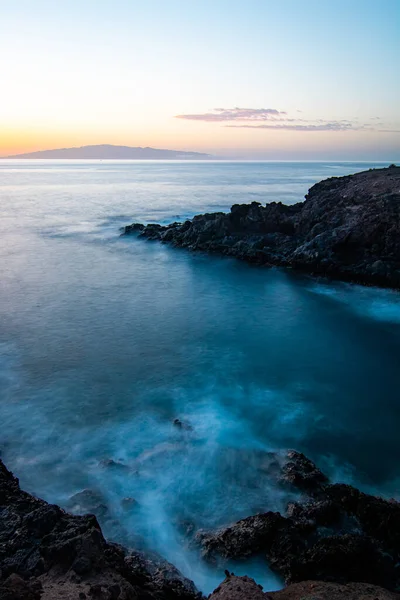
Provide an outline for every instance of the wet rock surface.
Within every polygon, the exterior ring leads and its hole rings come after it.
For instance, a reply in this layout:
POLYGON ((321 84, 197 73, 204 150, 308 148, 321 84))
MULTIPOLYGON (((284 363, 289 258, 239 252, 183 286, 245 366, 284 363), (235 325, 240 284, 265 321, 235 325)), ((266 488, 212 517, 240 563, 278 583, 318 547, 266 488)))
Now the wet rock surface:
POLYGON ((328 483, 328 478, 318 469, 314 463, 303 454, 292 450, 287 453, 286 460, 282 467, 280 479, 280 482, 296 488, 302 491, 312 494, 318 493, 324 484, 328 483))
MULTIPOLYGON (((302 453, 290 451, 285 454, 268 453, 266 476, 272 466, 278 487, 297 489, 297 501, 290 502, 284 515, 272 511, 250 516, 218 531, 191 531, 190 536, 205 560, 213 561, 223 571, 225 562, 231 559, 245 559, 253 555, 263 556, 267 564, 289 585, 279 592, 266 592, 249 577, 236 577, 228 572, 225 580, 210 596, 213 600, 312 599, 358 598, 388 600, 400 599, 396 591, 400 589, 400 504, 394 500, 386 500, 368 495, 347 484, 331 484, 325 475, 302 453)), ((115 600, 146 599, 190 600, 202 598, 192 582, 187 579, 172 565, 155 554, 129 550, 105 540, 94 515, 74 516, 21 490, 18 481, 0 460, 0 598, 7 600, 51 600, 57 598, 115 600)), ((84 490, 73 497, 74 502, 87 502, 95 507, 102 499, 92 490, 84 490)), ((134 498, 126 498, 129 507, 135 504, 134 498)))
POLYGON ((99 491, 90 489, 84 489, 84 490, 73 495, 69 500, 67 504, 67 509, 74 513, 93 513, 99 518, 105 517, 109 513, 106 501, 103 496, 99 491))
POLYGON ((313 186, 308 193, 305 201, 289 206, 274 202, 265 205, 255 202, 249 204, 233 205, 229 213, 211 213, 195 216, 192 220, 163 226, 156 224, 145 225, 137 223, 124 227, 123 234, 136 233, 141 237, 191 249, 232 256, 246 261, 263 265, 288 267, 310 273, 369 284, 400 288, 400 168, 393 165, 384 169, 373 169, 350 176, 329 178, 313 186))
MULTIPOLYGON (((74 516, 65 512, 57 506, 49 504, 22 491, 17 480, 0 460, 0 598, 10 600, 29 600, 61 598, 97 598, 101 600, 158 599, 172 599, 192 600, 201 598, 193 583, 182 576, 177 569, 157 556, 148 556, 138 552, 129 552, 118 545, 106 542, 95 515, 74 516)), ((99 499, 94 492, 87 490, 78 495, 78 500, 96 503, 99 499)))
POLYGON ((182 421, 178 418, 175 418, 173 422, 174 427, 175 427, 178 429, 188 431, 193 431, 193 427, 188 422, 182 421))
POLYGON ((245 518, 230 526, 214 532, 198 532, 196 538, 205 558, 223 564, 224 559, 239 559, 254 555, 263 555, 271 568, 288 583, 305 581, 309 579, 339 582, 366 582, 394 590, 400 588, 400 503, 371 496, 345 484, 330 484, 328 480, 314 464, 301 453, 290 451, 287 456, 287 462, 282 469, 282 478, 285 484, 297 485, 302 493, 300 501, 290 503, 286 515, 268 512, 245 518))

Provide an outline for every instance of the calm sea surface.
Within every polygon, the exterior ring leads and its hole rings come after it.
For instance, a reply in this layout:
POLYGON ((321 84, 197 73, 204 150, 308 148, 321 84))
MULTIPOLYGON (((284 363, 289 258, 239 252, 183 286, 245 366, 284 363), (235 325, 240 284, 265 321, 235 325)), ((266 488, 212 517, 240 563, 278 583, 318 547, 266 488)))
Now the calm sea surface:
MULTIPOLYGON (((109 514, 101 519, 107 537, 128 544, 139 544, 160 552, 208 593, 223 577, 222 572, 202 564, 194 550, 188 550, 182 530, 190 524, 196 529, 214 527, 261 510, 281 510, 288 499, 259 468, 262 451, 296 448, 308 454, 335 480, 344 480, 381 495, 400 497, 400 295, 394 292, 312 280, 274 269, 255 268, 232 260, 194 254, 130 237, 119 237, 119 228, 133 221, 156 222, 185 219, 199 212, 225 210, 236 202, 300 201, 311 185, 324 177, 344 175, 378 165, 362 163, 304 163, 20 161, 0 161, 0 443, 2 459, 19 475, 23 488, 65 507, 73 494, 88 488, 102 495, 109 514), (124 462, 127 470, 104 466, 103 458, 124 462), (171 424, 176 417, 192 425, 192 430, 179 430, 171 424), (127 510, 120 502, 124 497, 136 498, 137 506, 127 510)), ((255 560, 233 570, 254 575, 271 589, 281 583, 255 560)))

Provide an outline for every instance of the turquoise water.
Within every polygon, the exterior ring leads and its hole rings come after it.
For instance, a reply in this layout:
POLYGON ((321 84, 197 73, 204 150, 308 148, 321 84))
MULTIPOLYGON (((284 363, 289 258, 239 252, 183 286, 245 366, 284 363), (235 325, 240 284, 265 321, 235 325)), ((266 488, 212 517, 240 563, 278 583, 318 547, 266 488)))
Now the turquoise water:
MULTIPOLYGON (((109 518, 102 518, 106 535, 127 544, 139 544, 159 551, 208 593, 222 578, 221 569, 204 565, 182 536, 183 522, 197 528, 216 527, 259 510, 282 510, 288 499, 260 466, 262 452, 293 447, 307 453, 335 480, 350 481, 368 491, 400 498, 399 453, 400 294, 394 292, 315 280, 281 271, 257 268, 229 259, 211 257, 119 235, 119 227, 133 221, 167 221, 185 218, 199 212, 228 209, 235 202, 282 200, 287 203, 299 202, 312 184, 324 177, 351 173, 374 166, 366 163, 297 163, 0 161, 0 239, 1 269, 0 306, 0 443, 2 458, 18 475, 24 488, 65 507, 72 495, 86 488, 99 490, 109 508, 109 518), (139 504, 129 512, 120 505, 123 497, 134 497, 139 504), (102 459, 122 461, 128 470, 101 466, 102 459), (190 424, 193 430, 180 430, 172 425, 176 417, 190 424)), ((280 581, 255 561, 233 569, 255 575, 269 589, 280 587, 280 581)))

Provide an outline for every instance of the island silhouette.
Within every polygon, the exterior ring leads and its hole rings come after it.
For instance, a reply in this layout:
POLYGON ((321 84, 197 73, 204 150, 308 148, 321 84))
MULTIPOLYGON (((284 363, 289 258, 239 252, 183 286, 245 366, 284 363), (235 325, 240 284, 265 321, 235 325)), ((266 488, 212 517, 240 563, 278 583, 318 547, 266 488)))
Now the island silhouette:
POLYGON ((102 159, 106 160, 117 159, 127 160, 138 159, 203 159, 212 158, 208 154, 196 152, 191 152, 176 150, 158 149, 149 147, 137 147, 121 146, 106 144, 100 145, 90 145, 79 147, 66 148, 45 150, 8 156, 4 158, 11 159, 102 159))

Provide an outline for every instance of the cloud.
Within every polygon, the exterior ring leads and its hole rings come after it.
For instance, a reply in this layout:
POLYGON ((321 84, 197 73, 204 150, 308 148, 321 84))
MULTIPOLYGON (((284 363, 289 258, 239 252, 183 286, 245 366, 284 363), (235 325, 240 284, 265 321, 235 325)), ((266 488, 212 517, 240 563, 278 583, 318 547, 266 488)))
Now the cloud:
POLYGON ((234 108, 215 108, 211 112, 199 114, 188 114, 176 115, 176 118, 190 120, 210 122, 241 121, 261 121, 280 120, 285 118, 286 112, 271 108, 259 108, 255 109, 251 108, 242 108, 236 107, 234 108))
POLYGON ((243 128, 266 129, 291 130, 296 131, 345 131, 366 129, 366 126, 359 126, 347 121, 333 121, 327 122, 320 120, 316 123, 310 123, 302 124, 284 123, 270 124, 252 125, 248 124, 240 125, 226 125, 226 127, 243 128))
POLYGON ((378 131, 384 133, 400 133, 400 129, 377 129, 374 131, 378 131))
MULTIPOLYGON (((236 128, 284 130, 306 132, 316 132, 371 131, 389 133, 398 133, 398 129, 390 129, 386 123, 385 126, 379 116, 371 117, 368 123, 360 123, 357 117, 351 120, 345 119, 338 120, 293 118, 288 116, 288 112, 270 108, 216 108, 209 112, 197 114, 186 114, 176 115, 176 118, 195 121, 223 123, 223 127, 236 128)), ((297 113, 303 112, 297 109, 297 113)))
POLYGON ((240 125, 225 125, 225 127, 236 128, 267 129, 284 130, 310 132, 327 131, 332 132, 355 131, 366 131, 384 133, 400 133, 400 130, 394 129, 380 129, 367 125, 357 125, 350 122, 342 121, 331 121, 331 122, 300 124, 285 123, 253 125, 248 124, 240 125))

